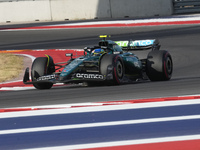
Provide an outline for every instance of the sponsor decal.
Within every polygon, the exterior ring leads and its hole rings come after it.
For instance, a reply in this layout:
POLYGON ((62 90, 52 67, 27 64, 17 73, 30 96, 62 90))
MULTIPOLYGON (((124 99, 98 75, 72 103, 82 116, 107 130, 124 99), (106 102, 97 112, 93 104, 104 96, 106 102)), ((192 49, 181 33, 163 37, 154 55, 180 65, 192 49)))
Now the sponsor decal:
POLYGON ((55 79, 55 74, 51 74, 53 75, 48 75, 39 77, 37 80, 37 81, 46 80, 55 79))
POLYGON ((130 41, 115 41, 115 44, 116 42, 119 46, 123 47, 127 47, 129 42, 130 41))
POLYGON ((134 64, 136 67, 140 67, 139 63, 138 62, 134 62, 134 64))
POLYGON ((112 53, 114 54, 120 54, 120 52, 119 51, 115 51, 115 52, 112 53))
POLYGON ((75 76, 75 78, 86 79, 104 79, 103 75, 97 74, 88 74, 80 73, 76 73, 75 76))
POLYGON ((111 65, 109 65, 107 69, 107 70, 112 71, 113 70, 113 66, 111 65))
MULTIPOLYGON (((147 46, 152 45, 155 40, 138 40, 134 41, 130 41, 130 46, 147 46)), ((128 47, 129 41, 116 41, 116 43, 120 46, 124 47, 128 47)))
POLYGON ((142 40, 140 41, 132 41, 134 42, 129 45, 131 46, 145 46, 152 45, 154 41, 155 40, 142 40))

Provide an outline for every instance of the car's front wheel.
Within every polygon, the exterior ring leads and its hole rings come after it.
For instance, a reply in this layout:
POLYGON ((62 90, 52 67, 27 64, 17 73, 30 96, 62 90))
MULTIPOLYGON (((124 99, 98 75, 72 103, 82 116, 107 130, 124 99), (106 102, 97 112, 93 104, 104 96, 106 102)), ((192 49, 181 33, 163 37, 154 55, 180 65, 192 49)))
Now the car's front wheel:
MULTIPOLYGON (((37 81, 38 78, 45 75, 53 73, 55 71, 55 67, 53 61, 53 59, 49 56, 47 57, 39 57, 35 59, 32 65, 31 74, 32 81, 37 81)), ((47 83, 40 82, 42 83, 33 83, 33 86, 38 89, 50 89, 53 85, 53 83, 45 82, 47 83)))

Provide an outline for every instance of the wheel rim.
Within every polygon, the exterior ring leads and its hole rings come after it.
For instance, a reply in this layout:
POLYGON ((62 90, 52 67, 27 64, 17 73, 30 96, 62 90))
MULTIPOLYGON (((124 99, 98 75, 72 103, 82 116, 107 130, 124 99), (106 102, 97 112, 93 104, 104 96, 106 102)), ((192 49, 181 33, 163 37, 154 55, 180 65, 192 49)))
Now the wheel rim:
POLYGON ((172 71, 172 62, 170 58, 168 56, 166 63, 166 70, 168 73, 170 75, 172 71))
POLYGON ((170 57, 167 57, 166 61, 165 62, 165 74, 168 80, 169 78, 170 80, 171 76, 173 67, 172 65, 172 61, 170 57))
POLYGON ((117 76, 120 78, 124 77, 123 76, 123 67, 121 62, 119 61, 118 61, 116 66, 117 76))

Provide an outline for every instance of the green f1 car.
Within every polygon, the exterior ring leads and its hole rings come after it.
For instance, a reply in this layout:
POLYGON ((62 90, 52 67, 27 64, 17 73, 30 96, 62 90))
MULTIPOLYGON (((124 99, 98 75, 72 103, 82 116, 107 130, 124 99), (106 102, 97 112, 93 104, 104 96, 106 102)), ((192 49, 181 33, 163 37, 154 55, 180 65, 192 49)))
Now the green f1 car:
POLYGON ((132 83, 133 81, 142 80, 148 79, 152 81, 163 81, 170 80, 171 76, 172 76, 173 66, 172 58, 169 52, 165 50, 159 50, 160 46, 158 40, 152 39, 154 40, 118 41, 106 40, 107 36, 103 35, 104 36, 99 36, 102 38, 98 44, 98 46, 84 48, 84 56, 77 58, 73 58, 72 54, 66 54, 67 57, 71 57, 70 61, 59 63, 54 63, 53 58, 47 54, 46 57, 40 57, 36 58, 32 64, 31 73, 31 81, 29 78, 29 68, 26 68, 23 80, 24 84, 33 84, 35 88, 40 89, 49 89, 56 83, 62 83, 66 84, 73 83, 83 83, 93 84, 100 83, 112 85, 117 85, 127 83, 132 83), (134 54, 130 51, 147 50, 151 49, 146 58, 144 59, 140 59, 134 54), (61 68, 62 72, 58 72, 61 68))

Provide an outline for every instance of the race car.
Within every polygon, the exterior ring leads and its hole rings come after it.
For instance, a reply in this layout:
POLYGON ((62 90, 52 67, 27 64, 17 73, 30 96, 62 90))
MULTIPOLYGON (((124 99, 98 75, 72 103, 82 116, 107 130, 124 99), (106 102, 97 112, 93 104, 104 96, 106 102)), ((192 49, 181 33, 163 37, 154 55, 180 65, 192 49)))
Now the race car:
POLYGON ((29 68, 26 68, 23 80, 24 84, 32 84, 37 89, 50 89, 54 84, 58 83, 71 84, 82 83, 86 83, 89 85, 94 85, 98 83, 102 83, 106 85, 117 85, 121 84, 130 83, 140 80, 163 81, 170 80, 172 75, 173 69, 173 65, 172 58, 169 52, 165 50, 160 50, 160 45, 158 39, 137 40, 117 41, 107 40, 107 35, 101 35, 100 37, 101 39, 97 46, 89 47, 84 47, 84 55, 74 59, 72 54, 66 54, 66 57, 70 57, 70 60, 66 62, 54 63, 53 58, 47 54, 46 57, 38 57, 33 61, 31 69, 31 81, 29 78, 29 68), (140 50, 138 51, 147 50, 151 50, 146 57, 141 59, 131 52, 140 50))

